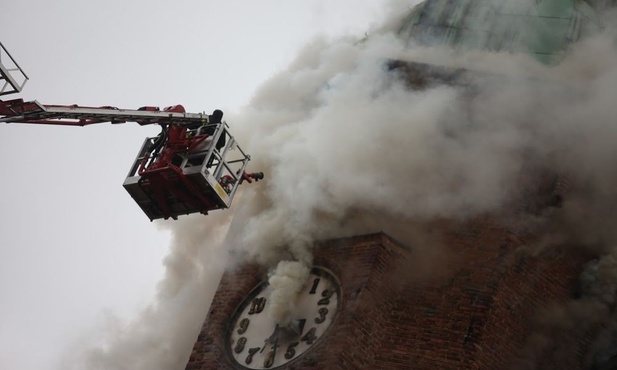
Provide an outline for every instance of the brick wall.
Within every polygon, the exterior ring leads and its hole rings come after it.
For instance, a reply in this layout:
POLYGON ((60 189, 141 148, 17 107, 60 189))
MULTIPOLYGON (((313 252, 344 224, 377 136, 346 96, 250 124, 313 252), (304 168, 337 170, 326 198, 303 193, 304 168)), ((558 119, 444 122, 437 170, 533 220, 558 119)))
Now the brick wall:
MULTIPOLYGON (((552 302, 565 301, 571 299, 574 282, 585 259, 566 250, 532 256, 522 252, 526 244, 521 236, 486 220, 478 220, 469 223, 443 226, 444 241, 456 256, 457 266, 448 274, 432 280, 410 278, 406 270, 421 256, 383 233, 360 236, 321 243, 315 250, 315 264, 329 269, 340 279, 342 291, 341 308, 327 335, 295 362, 284 368, 294 369, 510 369, 519 357, 533 326, 537 310, 552 302)), ((265 272, 254 265, 224 275, 186 368, 190 370, 233 368, 225 352, 225 330, 233 312, 253 286, 265 278, 265 272)), ((560 362, 568 365, 562 369, 577 369, 581 362, 580 351, 573 351, 560 362)), ((572 344, 580 347, 578 339, 574 337, 572 344)))

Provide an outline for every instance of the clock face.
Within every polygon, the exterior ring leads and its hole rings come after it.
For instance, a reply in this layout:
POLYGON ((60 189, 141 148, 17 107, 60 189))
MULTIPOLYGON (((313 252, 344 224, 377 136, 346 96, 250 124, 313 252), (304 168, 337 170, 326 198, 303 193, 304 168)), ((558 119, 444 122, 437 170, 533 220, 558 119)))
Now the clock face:
POLYGON ((268 313, 270 294, 273 288, 265 281, 256 286, 240 305, 233 315, 226 337, 227 350, 236 367, 244 369, 269 369, 279 367, 297 359, 318 342, 324 335, 335 319, 340 303, 341 292, 338 281, 331 272, 323 268, 313 267, 305 285, 294 300, 294 309, 290 323, 277 323, 268 313))

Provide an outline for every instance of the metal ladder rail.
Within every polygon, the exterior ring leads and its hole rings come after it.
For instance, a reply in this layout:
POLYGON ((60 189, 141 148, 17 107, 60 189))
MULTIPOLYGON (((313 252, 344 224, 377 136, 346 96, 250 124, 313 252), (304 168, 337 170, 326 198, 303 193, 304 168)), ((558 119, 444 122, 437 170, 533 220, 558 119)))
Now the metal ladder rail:
POLYGON ((209 116, 204 113, 182 113, 159 111, 147 111, 105 108, 82 107, 60 106, 49 106, 41 105, 37 103, 41 110, 35 111, 23 112, 18 115, 6 115, 0 117, 0 122, 9 123, 13 122, 18 123, 39 123, 65 125, 83 126, 96 123, 107 122, 117 123, 132 122, 136 122, 143 125, 152 124, 167 124, 171 122, 178 124, 200 123, 207 122, 209 116))

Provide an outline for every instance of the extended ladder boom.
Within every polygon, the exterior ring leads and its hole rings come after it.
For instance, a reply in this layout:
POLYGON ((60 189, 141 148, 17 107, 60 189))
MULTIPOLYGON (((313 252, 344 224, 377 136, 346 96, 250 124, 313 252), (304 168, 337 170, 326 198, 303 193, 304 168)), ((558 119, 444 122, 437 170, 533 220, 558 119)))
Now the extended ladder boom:
POLYGON ((108 122, 115 123, 136 122, 141 125, 174 123, 182 125, 187 124, 203 124, 208 122, 208 115, 204 113, 186 113, 183 107, 179 105, 168 107, 160 110, 156 107, 144 107, 136 110, 120 109, 111 106, 97 107, 87 107, 75 105, 44 105, 36 101, 24 102, 22 98, 8 101, 0 101, 0 122, 9 123, 24 123, 57 125, 80 126, 108 122))

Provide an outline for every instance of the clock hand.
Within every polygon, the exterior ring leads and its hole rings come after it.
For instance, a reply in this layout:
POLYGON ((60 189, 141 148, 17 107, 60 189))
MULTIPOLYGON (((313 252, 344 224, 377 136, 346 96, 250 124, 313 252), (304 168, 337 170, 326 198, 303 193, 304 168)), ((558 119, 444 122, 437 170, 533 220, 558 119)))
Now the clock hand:
POLYGON ((269 338, 268 338, 264 340, 264 344, 260 351, 261 354, 265 349, 269 343, 269 338))
POLYGON ((268 344, 271 344, 274 340, 276 344, 278 341, 279 328, 279 324, 277 324, 273 332, 270 337, 266 338, 264 341, 264 345, 261 350, 260 353, 261 353, 264 351, 268 344))
POLYGON ((272 346, 272 356, 274 357, 276 353, 276 350, 278 346, 279 336, 279 327, 278 323, 275 329, 275 334, 272 335, 275 335, 272 346))

